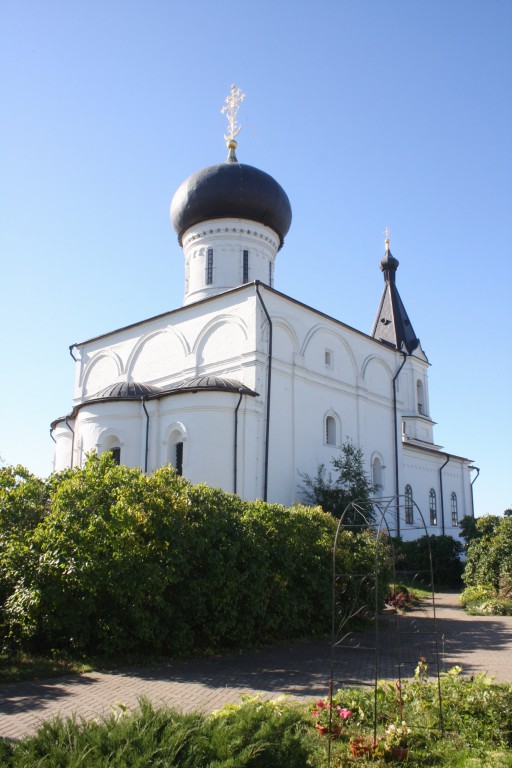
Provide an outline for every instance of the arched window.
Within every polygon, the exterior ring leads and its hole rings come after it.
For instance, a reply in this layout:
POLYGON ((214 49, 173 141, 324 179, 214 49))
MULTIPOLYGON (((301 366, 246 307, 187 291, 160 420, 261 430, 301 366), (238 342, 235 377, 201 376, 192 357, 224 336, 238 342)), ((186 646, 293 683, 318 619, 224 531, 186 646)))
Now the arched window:
POLYGON ((168 433, 167 446, 167 462, 171 464, 176 470, 177 474, 183 475, 185 459, 185 448, 186 434, 185 427, 180 423, 175 423, 168 433))
POLYGON ((372 465, 372 481, 375 487, 377 485, 377 491, 381 490, 383 486, 383 467, 380 459, 377 455, 373 460, 372 465))
POLYGON ((99 452, 100 454, 103 453, 110 452, 116 465, 121 465, 121 442, 117 435, 111 434, 105 438, 103 443, 99 452))
POLYGON ((451 496, 451 510, 452 526, 459 526, 458 515, 458 505, 456 493, 452 491, 451 496))
POLYGON ((426 410, 424 396, 424 389, 422 381, 418 379, 417 384, 417 407, 418 413, 424 415, 426 414, 426 410))
POLYGON ((405 485, 405 520, 406 524, 413 524, 414 520, 413 509, 413 494, 412 489, 410 485, 405 485))
POLYGON ((336 422, 333 416, 327 416, 325 423, 325 444, 335 446, 336 444, 336 422))
POLYGON ((430 525, 437 525, 437 504, 436 493, 434 489, 430 489, 429 494, 429 499, 430 521, 430 525))

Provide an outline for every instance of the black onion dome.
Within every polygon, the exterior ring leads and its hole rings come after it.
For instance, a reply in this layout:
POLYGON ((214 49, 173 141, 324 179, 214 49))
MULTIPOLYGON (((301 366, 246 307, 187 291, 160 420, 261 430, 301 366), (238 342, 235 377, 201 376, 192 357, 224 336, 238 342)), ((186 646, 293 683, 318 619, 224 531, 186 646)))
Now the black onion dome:
POLYGON ((271 228, 280 237, 280 248, 291 225, 292 215, 290 203, 286 193, 279 183, 268 174, 252 166, 239 163, 232 151, 226 162, 205 168, 193 174, 180 185, 171 202, 171 220, 181 246, 183 233, 191 226, 207 220, 223 218, 239 218, 257 222, 271 228))

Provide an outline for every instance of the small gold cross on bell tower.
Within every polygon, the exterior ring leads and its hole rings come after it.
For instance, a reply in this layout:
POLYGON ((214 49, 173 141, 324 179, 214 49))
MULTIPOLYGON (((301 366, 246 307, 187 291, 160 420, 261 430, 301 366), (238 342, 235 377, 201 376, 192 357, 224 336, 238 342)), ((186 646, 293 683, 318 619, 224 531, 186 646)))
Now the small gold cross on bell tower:
POLYGON ((384 231, 385 237, 385 246, 386 252, 389 252, 390 248, 390 240, 389 238, 390 230, 387 225, 384 231))

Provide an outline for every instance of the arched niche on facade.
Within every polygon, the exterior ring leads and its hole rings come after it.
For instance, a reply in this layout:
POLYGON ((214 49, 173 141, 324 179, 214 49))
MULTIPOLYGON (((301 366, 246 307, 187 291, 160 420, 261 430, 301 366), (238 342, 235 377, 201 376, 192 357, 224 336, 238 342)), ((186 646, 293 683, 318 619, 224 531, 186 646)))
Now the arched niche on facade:
POLYGON ((212 320, 203 328, 196 341, 193 351, 195 352, 198 369, 204 366, 239 358, 246 351, 248 336, 246 324, 239 318, 228 315, 221 315, 212 320))
POLYGON ((317 372, 326 372, 326 351, 330 353, 329 365, 327 370, 332 370, 333 374, 348 384, 355 385, 357 380, 357 367, 353 351, 351 347, 341 334, 319 323, 311 329, 304 340, 301 351, 303 358, 304 365, 307 369, 317 372))
POLYGON ((182 333, 174 329, 157 330, 146 335, 139 340, 131 354, 127 366, 128 375, 131 380, 144 382, 155 381, 165 375, 178 373, 183 370, 185 358, 189 352, 188 345, 182 333))
POLYGON ((285 320, 278 318, 274 318, 272 322, 273 328, 273 344, 272 346, 274 359, 293 364, 295 356, 299 349, 299 345, 296 333, 292 326, 285 320))
POLYGON ((362 377, 365 388, 369 393, 389 398, 392 393, 392 380, 393 376, 391 371, 385 362, 379 357, 373 355, 365 360, 362 370, 362 377))
POLYGON ((123 368, 121 358, 115 352, 101 352, 94 357, 87 365, 84 371, 82 382, 82 396, 92 396, 111 384, 117 381, 122 372, 123 368))

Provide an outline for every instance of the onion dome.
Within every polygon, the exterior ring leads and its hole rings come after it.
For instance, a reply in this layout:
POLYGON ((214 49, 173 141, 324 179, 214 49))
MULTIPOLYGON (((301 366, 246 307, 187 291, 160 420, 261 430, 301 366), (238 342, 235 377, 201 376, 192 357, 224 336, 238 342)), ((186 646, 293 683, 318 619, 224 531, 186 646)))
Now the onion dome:
POLYGON ((229 153, 226 161, 200 170, 193 174, 180 185, 171 202, 171 220, 181 246, 183 234, 192 226, 208 220, 226 218, 238 218, 253 221, 269 227, 278 235, 281 248, 291 224, 292 212, 287 194, 276 180, 268 174, 252 166, 237 162, 235 151, 237 144, 232 138, 228 143, 229 153))
POLYGON ((385 243, 385 254, 380 263, 380 267, 384 274, 385 281, 394 282, 396 271, 399 265, 399 261, 392 255, 390 248, 390 241, 388 236, 386 236, 385 243))

